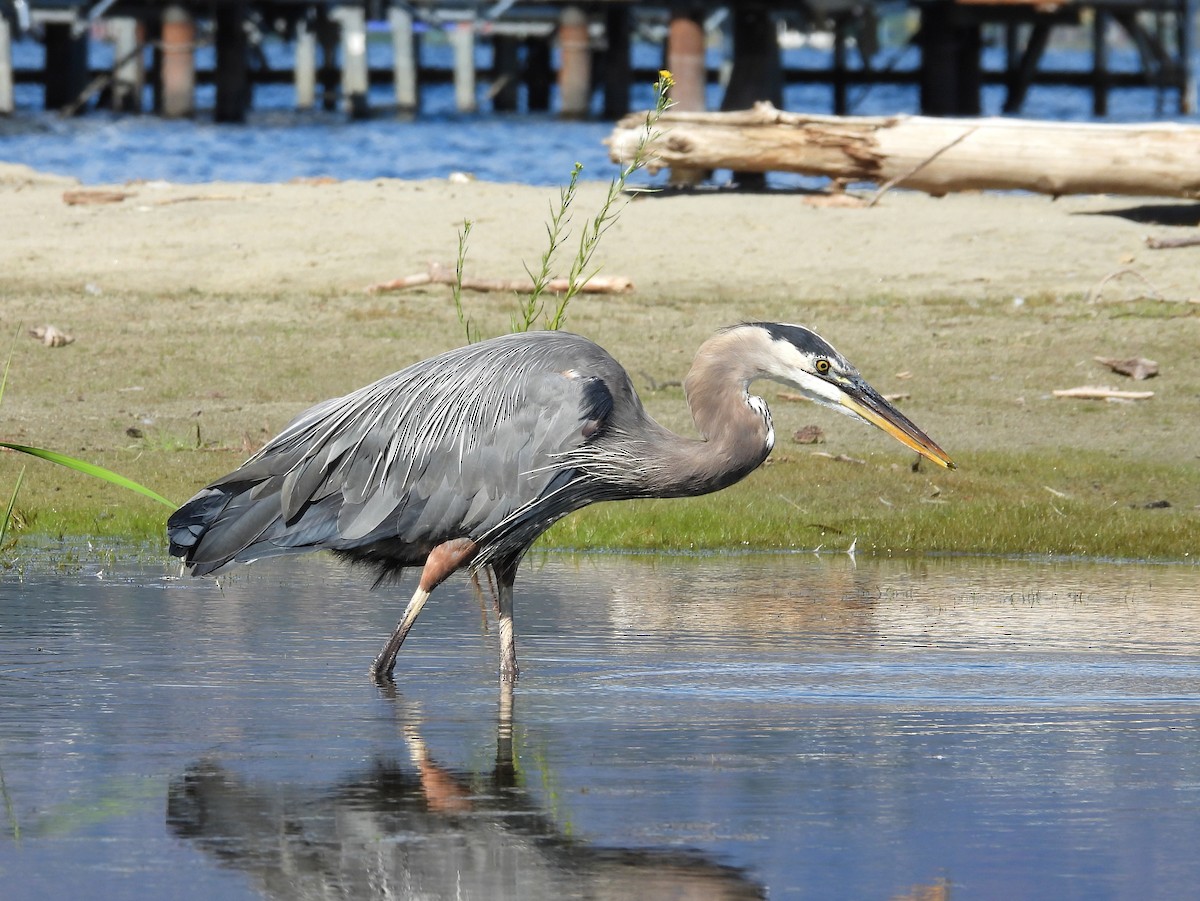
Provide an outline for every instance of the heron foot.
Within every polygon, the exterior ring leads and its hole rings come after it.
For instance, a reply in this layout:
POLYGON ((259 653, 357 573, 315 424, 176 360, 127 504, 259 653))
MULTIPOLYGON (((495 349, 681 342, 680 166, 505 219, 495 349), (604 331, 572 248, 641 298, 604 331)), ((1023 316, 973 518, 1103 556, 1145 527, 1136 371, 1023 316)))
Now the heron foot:
POLYGON ((381 653, 372 663, 368 672, 371 679, 378 683, 394 682, 393 673, 396 658, 393 654, 390 660, 386 660, 386 653, 381 653))
POLYGON ((398 628, 396 631, 372 662, 369 669, 369 676, 378 683, 393 681, 393 673, 400 648, 407 629, 398 628))

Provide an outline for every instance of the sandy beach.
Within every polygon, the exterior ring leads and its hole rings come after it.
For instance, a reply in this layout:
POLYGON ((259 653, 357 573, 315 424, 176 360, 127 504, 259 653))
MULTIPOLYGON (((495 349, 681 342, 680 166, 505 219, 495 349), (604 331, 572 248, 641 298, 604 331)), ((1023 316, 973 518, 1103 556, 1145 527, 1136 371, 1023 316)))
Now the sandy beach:
MULTIPOLYGON (((1157 292, 1170 300, 1197 296, 1195 252, 1147 253, 1143 239, 1176 235, 1200 221, 1195 203, 1137 198, 958 194, 940 198, 894 190, 872 209, 823 207, 793 193, 645 196, 630 204, 602 245, 599 260, 605 272, 630 276, 642 297, 775 299, 785 309, 809 300, 878 295, 897 299, 941 297, 991 302, 1021 296, 1085 296, 1116 271, 1130 268, 1145 278, 1107 290, 1109 296, 1157 292)), ((499 277, 522 275, 521 261, 535 262, 545 245, 544 228, 555 190, 480 182, 387 181, 272 185, 244 184, 176 185, 149 182, 88 191, 125 193, 122 202, 68 206, 62 198, 73 182, 9 166, 0 168, 4 210, 2 258, 7 290, 94 287, 106 292, 251 292, 258 296, 357 292, 366 284, 421 270, 432 260, 453 262, 457 232, 465 218, 474 222, 469 255, 472 269, 499 277)), ((576 203, 578 221, 595 212, 607 184, 587 183, 576 203)))

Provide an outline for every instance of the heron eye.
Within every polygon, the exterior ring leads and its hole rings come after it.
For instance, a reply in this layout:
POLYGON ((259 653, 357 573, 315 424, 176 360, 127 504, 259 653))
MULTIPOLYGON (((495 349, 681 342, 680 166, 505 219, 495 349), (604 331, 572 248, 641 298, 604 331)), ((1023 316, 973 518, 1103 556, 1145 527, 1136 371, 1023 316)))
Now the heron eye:
POLYGON ((818 374, 824 375, 828 373, 830 369, 830 363, 828 359, 822 358, 818 358, 815 363, 815 368, 818 374))

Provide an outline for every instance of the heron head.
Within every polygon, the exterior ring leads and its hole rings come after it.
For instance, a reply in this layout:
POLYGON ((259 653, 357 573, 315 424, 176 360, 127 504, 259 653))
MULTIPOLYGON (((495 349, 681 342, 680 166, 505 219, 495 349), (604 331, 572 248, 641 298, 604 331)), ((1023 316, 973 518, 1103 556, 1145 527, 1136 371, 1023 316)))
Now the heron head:
POLYGON ((769 339, 768 350, 763 356, 762 376, 794 386, 812 401, 878 427, 923 456, 948 469, 954 469, 955 465, 941 448, 866 381, 853 364, 816 333, 802 326, 776 323, 748 323, 750 327, 760 328, 769 339))

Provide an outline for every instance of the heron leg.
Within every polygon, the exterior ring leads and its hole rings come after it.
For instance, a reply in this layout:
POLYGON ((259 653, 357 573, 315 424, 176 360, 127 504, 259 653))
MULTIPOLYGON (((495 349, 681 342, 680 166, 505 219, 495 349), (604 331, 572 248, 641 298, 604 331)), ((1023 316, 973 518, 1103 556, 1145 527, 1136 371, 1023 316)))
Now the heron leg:
POLYGON ((372 663, 370 670, 371 677, 378 681, 391 677, 400 648, 432 591, 454 572, 469 561, 477 549, 475 542, 467 538, 460 538, 442 543, 432 550, 426 560, 418 587, 388 641, 372 663))
POLYGON ((515 580, 516 564, 495 567, 498 586, 497 607, 499 626, 499 653, 500 657, 499 668, 501 681, 511 683, 517 680, 519 671, 517 665, 515 647, 515 634, 513 618, 513 589, 515 580))
POLYGON ((377 681, 391 677, 399 650, 408 633, 431 593, 422 587, 418 587, 387 643, 371 664, 370 676, 377 681))

